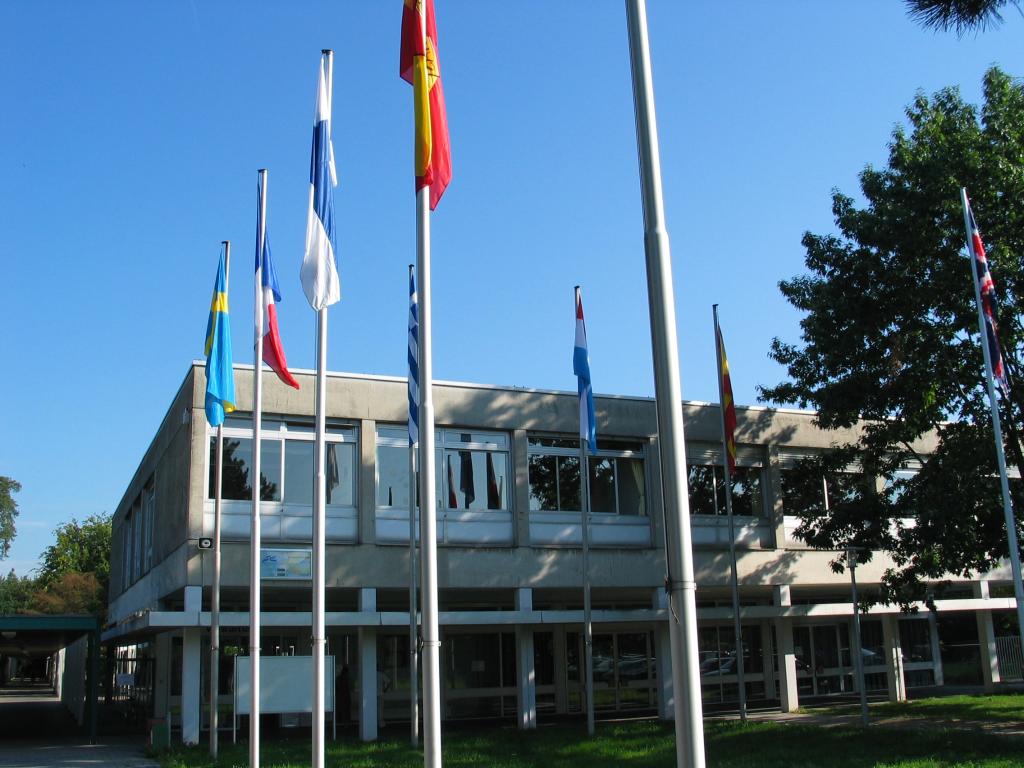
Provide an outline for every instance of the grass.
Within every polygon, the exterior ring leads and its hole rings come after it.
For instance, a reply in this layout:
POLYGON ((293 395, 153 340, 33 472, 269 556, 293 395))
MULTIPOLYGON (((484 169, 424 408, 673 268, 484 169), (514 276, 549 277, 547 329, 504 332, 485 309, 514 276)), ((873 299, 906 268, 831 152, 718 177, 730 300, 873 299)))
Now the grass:
MULTIPOLYGON (((705 724, 705 742, 708 768, 1004 768, 1024 765, 1024 739, 939 727, 923 730, 919 724, 908 727, 876 727, 867 732, 848 726, 825 727, 790 723, 719 721, 705 724)), ((671 724, 649 721, 625 723, 599 723, 595 739, 587 739, 581 723, 543 726, 534 732, 520 732, 510 727, 460 728, 444 733, 444 765, 451 767, 535 768, 674 767, 674 737, 671 724)), ((353 741, 328 742, 327 766, 415 768, 422 765, 422 752, 411 749, 403 739, 364 744, 353 741)), ((296 768, 310 765, 309 738, 264 743, 260 763, 266 768, 296 768)), ((200 768, 213 765, 204 746, 162 754, 162 768, 200 768)), ((246 744, 223 748, 218 766, 247 766, 248 760, 246 744)))
POLYGON ((948 697, 924 699, 910 702, 877 704, 871 706, 871 712, 878 715, 917 718, 940 719, 955 721, 990 722, 1017 722, 1024 721, 1024 695, 995 695, 981 696, 962 695, 948 697))

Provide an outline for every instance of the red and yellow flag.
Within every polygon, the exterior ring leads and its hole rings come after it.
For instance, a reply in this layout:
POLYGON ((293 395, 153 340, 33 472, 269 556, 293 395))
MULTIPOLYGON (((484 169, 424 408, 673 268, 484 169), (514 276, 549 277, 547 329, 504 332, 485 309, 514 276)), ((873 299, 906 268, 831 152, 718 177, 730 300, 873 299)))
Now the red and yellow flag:
POLYGON ((722 334, 720 328, 716 328, 721 364, 719 373, 721 380, 724 437, 726 446, 728 466, 731 473, 735 471, 736 463, 736 451, 735 434, 737 421, 729 368, 722 334))
POLYGON ((404 0, 400 62, 400 76, 414 86, 416 190, 429 187, 431 211, 435 208, 451 179, 451 157, 445 105, 437 49, 437 35, 433 0, 404 0))

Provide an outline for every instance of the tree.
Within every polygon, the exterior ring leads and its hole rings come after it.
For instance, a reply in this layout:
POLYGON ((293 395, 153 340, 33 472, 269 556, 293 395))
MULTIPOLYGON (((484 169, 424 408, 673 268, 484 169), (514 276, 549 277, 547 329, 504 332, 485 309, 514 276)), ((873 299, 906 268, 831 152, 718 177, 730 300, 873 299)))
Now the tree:
POLYGON ((1001 8, 1012 5, 1020 9, 1018 0, 906 0, 910 15, 924 26, 946 31, 953 30, 961 34, 973 29, 982 29, 1002 23, 1001 8))
MULTIPOLYGON (((805 261, 810 273, 779 283, 784 297, 803 314, 800 346, 773 339, 770 356, 786 367, 789 378, 774 387, 761 387, 761 400, 814 407, 820 427, 832 429, 864 425, 857 438, 804 461, 789 482, 788 496, 801 519, 797 534, 813 546, 837 549, 849 544, 864 547, 860 559, 869 559, 871 550, 888 551, 896 565, 884 574, 882 600, 904 604, 925 594, 925 580, 988 571, 1007 551, 979 337, 970 262, 967 258, 959 188, 967 186, 1001 297, 1001 342, 1015 390, 1000 402, 1010 462, 1024 466, 1015 424, 1021 424, 1024 378, 1020 374, 1024 276, 1024 89, 995 67, 984 76, 984 103, 980 110, 963 102, 955 88, 942 90, 930 98, 920 93, 906 112, 909 126, 895 128, 885 169, 865 168, 859 177, 864 206, 836 190, 832 196, 837 235, 804 234, 805 261), (884 480, 888 491, 881 493, 871 483, 847 481, 823 508, 820 482, 849 476, 851 468, 884 480), (922 467, 915 475, 900 472, 910 465, 922 467)), ((1015 509, 1024 508, 1020 482, 1013 482, 1015 509)))
POLYGON ((80 523, 76 518, 61 525, 54 531, 55 542, 46 549, 43 555, 38 577, 39 583, 44 589, 48 589, 65 575, 73 572, 94 574, 105 594, 109 583, 111 539, 111 517, 107 515, 91 515, 80 523))
POLYGON ((0 578, 0 615, 11 615, 25 612, 30 608, 32 596, 36 588, 36 581, 30 577, 18 577, 12 569, 5 578, 0 578))
POLYGON ((0 561, 8 556, 11 544, 16 534, 15 520, 19 513, 18 505, 11 494, 21 491, 21 484, 9 477, 0 476, 0 561))
POLYGON ((45 589, 39 589, 31 596, 31 607, 40 612, 50 614, 103 614, 106 604, 106 590, 94 573, 70 571, 63 574, 50 583, 45 589))

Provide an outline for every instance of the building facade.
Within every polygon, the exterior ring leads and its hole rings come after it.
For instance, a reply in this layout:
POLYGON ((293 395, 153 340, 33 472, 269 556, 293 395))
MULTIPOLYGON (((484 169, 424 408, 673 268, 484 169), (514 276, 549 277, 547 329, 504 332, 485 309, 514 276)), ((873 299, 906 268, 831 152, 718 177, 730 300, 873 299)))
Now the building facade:
MULTIPOLYGON (((447 718, 513 718, 527 729, 546 717, 583 715, 580 471, 576 393, 435 382, 438 568, 442 654, 443 715, 447 718)), ((409 461, 406 379, 328 373, 326 580, 328 651, 336 660, 337 719, 356 721, 363 739, 376 739, 381 724, 409 719, 409 461)), ((110 602, 104 641, 136 670, 127 677, 153 718, 170 717, 186 743, 196 742, 209 720, 209 638, 212 555, 198 543, 213 534, 214 434, 204 418, 204 367, 193 363, 115 512, 110 602)), ((746 692, 750 705, 795 709, 800 701, 855 693, 850 576, 831 570, 836 553, 811 550, 793 537, 796 520, 787 510, 787 472, 800 458, 851 436, 817 429, 808 412, 758 408, 738 408, 738 468, 732 479, 746 692)), ((594 702, 596 712, 671 715, 673 707, 665 578, 664 528, 654 400, 597 396, 598 448, 586 467, 592 502, 589 523, 594 635, 594 702)), ((976 682, 990 688, 1021 671, 1008 570, 996 570, 979 579, 956 581, 917 614, 877 605, 861 621, 867 692, 899 700, 912 688, 976 682)), ((262 540, 262 656, 310 654, 313 419, 314 376, 299 372, 299 392, 265 376, 260 480, 262 540)), ((738 697, 719 410, 715 405, 684 402, 703 699, 707 709, 734 707, 738 697)), ((238 410, 224 424, 220 695, 221 722, 230 728, 234 656, 247 654, 252 440, 252 367, 236 366, 238 410)), ((888 562, 880 555, 856 570, 860 592, 870 596, 888 562)), ((302 718, 274 714, 272 725, 302 724, 302 718)))

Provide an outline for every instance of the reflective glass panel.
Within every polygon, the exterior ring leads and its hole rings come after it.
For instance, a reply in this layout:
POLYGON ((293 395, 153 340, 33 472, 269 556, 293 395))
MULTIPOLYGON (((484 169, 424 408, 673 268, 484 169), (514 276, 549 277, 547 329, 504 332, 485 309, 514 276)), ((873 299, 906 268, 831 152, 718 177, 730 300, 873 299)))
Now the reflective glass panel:
POLYGON ((355 502, 354 493, 354 466, 355 446, 351 444, 326 443, 326 504, 341 506, 354 506, 355 502))
POLYGON ((409 505, 409 449, 405 447, 382 445, 377 447, 377 476, 376 503, 377 507, 395 507, 407 510, 409 505))
POLYGON ((616 458, 618 473, 618 513, 624 515, 646 515, 645 481, 643 461, 636 459, 616 458))
POLYGON ((285 444, 285 474, 286 480, 284 498, 285 503, 292 504, 313 505, 313 462, 314 444, 308 441, 288 440, 285 444))
POLYGON ((498 510, 507 509, 507 487, 508 483, 506 454, 492 451, 446 450, 444 454, 444 470, 446 474, 447 508, 473 510, 498 510))
POLYGON ((590 473, 591 511, 599 513, 616 513, 615 482, 615 477, 613 459, 591 458, 589 463, 590 473))
POLYGON ((556 456, 532 455, 528 458, 530 492, 530 511, 546 510, 555 511, 560 509, 558 501, 558 485, 557 460, 556 456))

